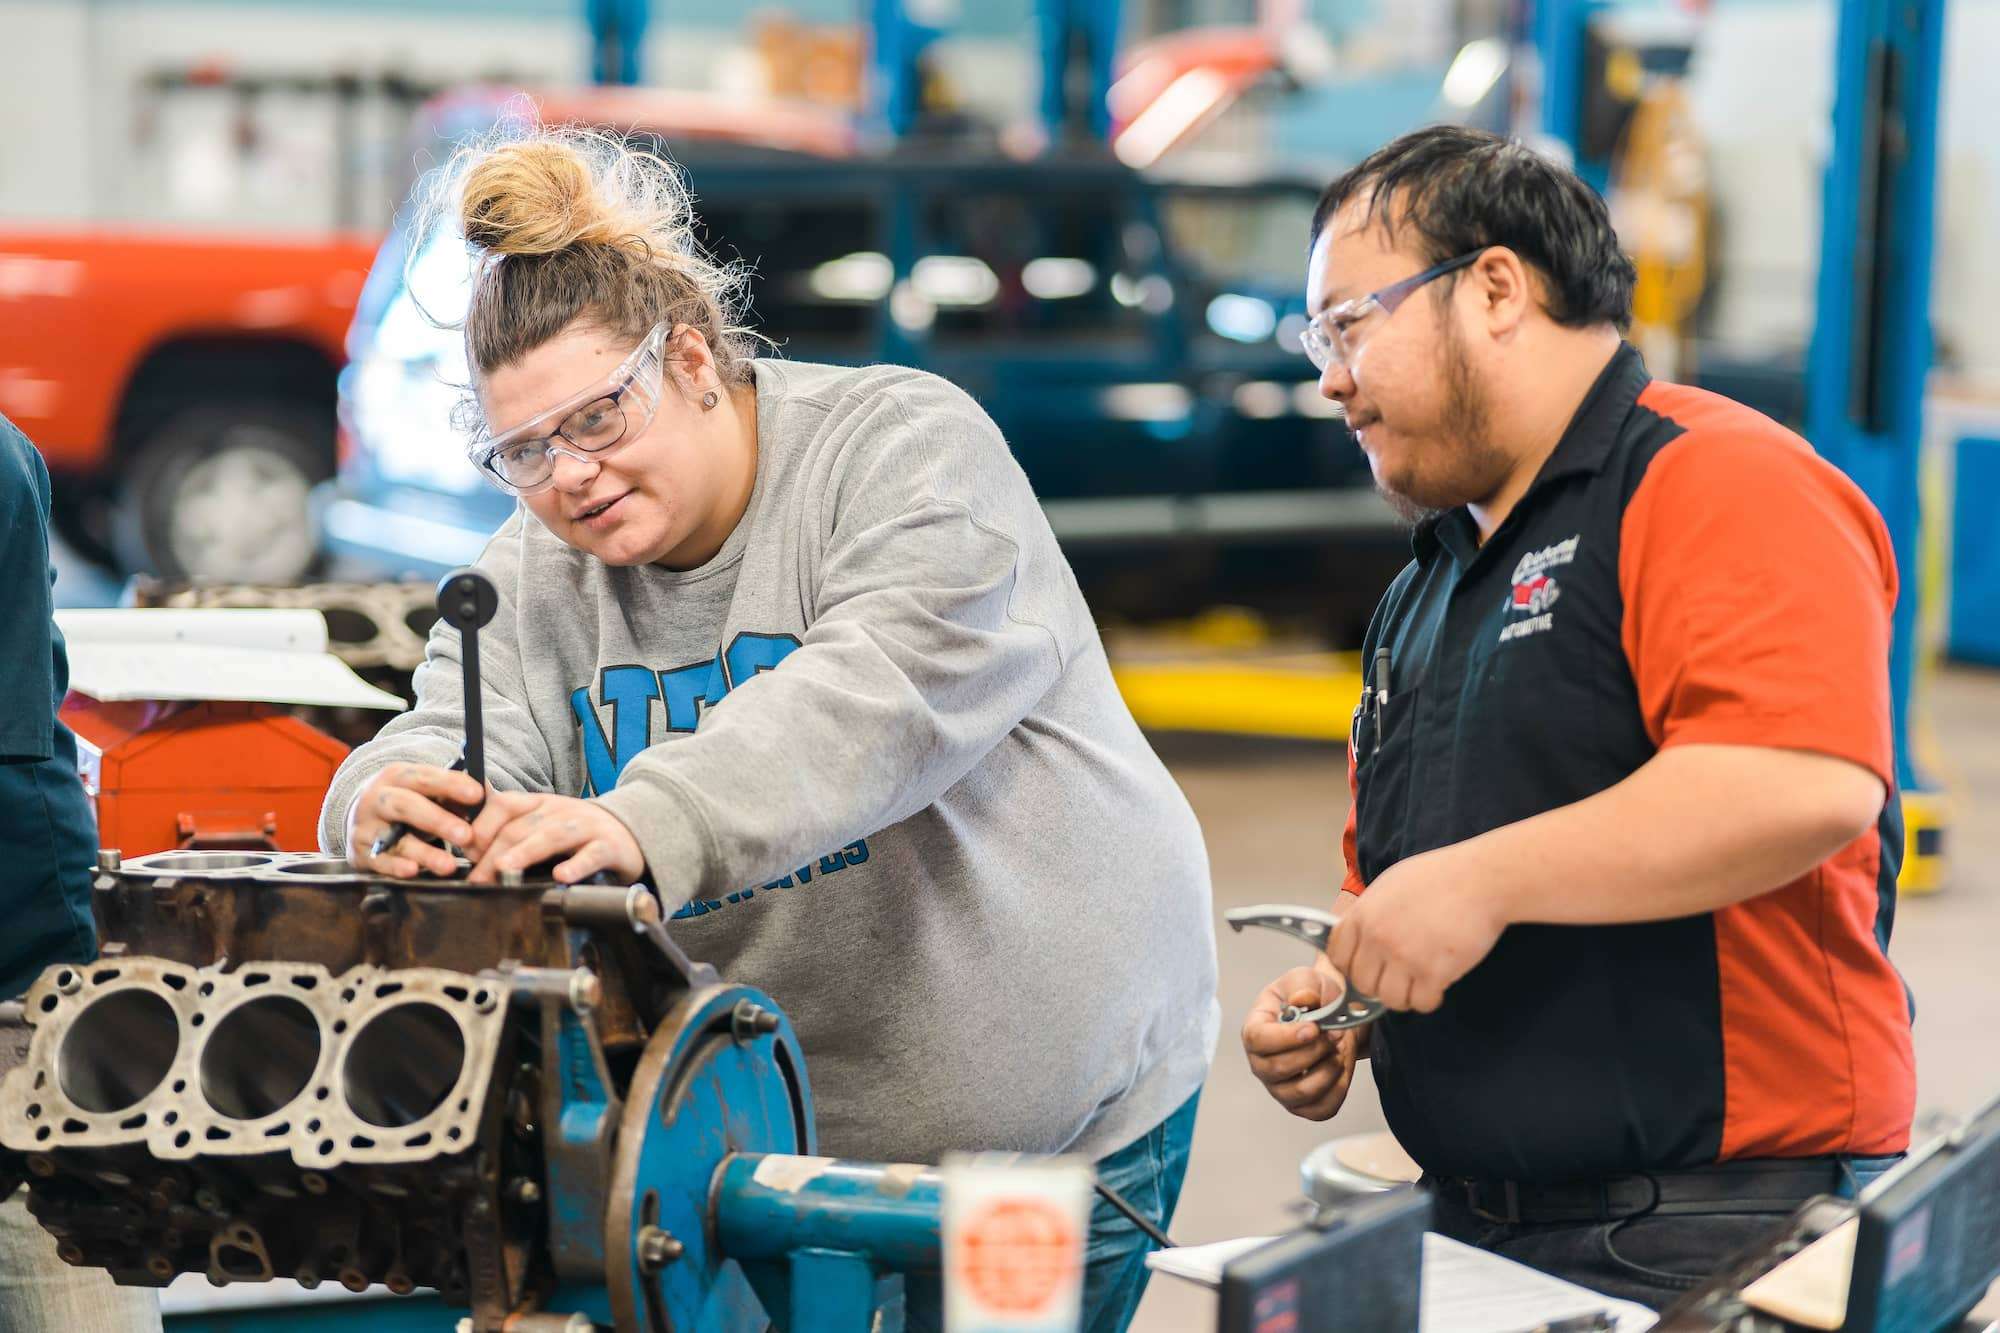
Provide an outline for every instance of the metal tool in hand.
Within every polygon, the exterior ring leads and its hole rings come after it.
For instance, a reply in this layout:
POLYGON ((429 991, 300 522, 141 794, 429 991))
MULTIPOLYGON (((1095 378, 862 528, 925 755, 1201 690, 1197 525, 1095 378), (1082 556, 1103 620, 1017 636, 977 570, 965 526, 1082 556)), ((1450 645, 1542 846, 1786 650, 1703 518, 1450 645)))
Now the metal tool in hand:
MULTIPOLYGON (((479 629, 491 621, 498 610, 498 593, 490 579, 474 567, 464 567, 447 574, 437 586, 437 606, 442 619, 461 633, 465 735, 459 756, 449 768, 467 773, 485 789, 483 718, 479 656, 479 629)), ((406 823, 394 822, 371 844, 371 857, 381 857, 412 831, 406 823)), ((466 813, 468 819, 475 819, 483 807, 483 799, 466 813)))
MULTIPOLYGON (((1225 920, 1234 931, 1241 932, 1246 926, 1259 926, 1292 936, 1323 952, 1339 922, 1339 918, 1323 910, 1293 905, 1263 904, 1226 911, 1225 920)), ((1380 1017, 1387 1007, 1377 998, 1364 994, 1345 981, 1343 991, 1329 1003, 1310 1010, 1288 1004, 1280 1011, 1281 1022, 1311 1021, 1326 1032, 1360 1027, 1380 1017)))

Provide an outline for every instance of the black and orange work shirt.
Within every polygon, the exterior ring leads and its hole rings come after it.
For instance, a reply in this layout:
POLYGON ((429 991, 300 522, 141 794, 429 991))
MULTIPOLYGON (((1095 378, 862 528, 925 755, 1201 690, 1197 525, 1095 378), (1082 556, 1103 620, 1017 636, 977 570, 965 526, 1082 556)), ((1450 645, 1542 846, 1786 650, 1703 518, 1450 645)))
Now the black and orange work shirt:
POLYGON ((1915 1097, 1908 994, 1886 955, 1903 840, 1894 779, 1888 660, 1897 574, 1882 519, 1857 487, 1795 435, 1757 412, 1700 390, 1654 381, 1629 345, 1611 360, 1528 493, 1484 545, 1464 508, 1428 519, 1414 533, 1415 558, 1390 587, 1365 638, 1368 687, 1387 686, 1387 704, 1358 711, 1349 760, 1354 802, 1345 840, 1348 891, 1358 893, 1397 861, 1575 802, 1614 785, 1673 744, 1717 743, 1807 750, 1846 758, 1875 772, 1893 792, 1877 826, 1795 882, 1709 914, 1643 924, 1508 927, 1489 956, 1449 989, 1436 1013, 1386 1015, 1373 1030, 1374 1069, 1390 1129, 1432 1174, 1520 1180, 1566 1180, 1752 1158, 1890 1154, 1906 1148, 1915 1097))

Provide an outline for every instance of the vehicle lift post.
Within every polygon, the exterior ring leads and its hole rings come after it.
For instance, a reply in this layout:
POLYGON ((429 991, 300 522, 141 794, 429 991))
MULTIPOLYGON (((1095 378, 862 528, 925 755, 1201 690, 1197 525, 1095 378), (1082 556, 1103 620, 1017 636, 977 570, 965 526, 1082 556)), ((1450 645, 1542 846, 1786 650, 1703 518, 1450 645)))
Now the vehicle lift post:
POLYGON ((1923 651, 1920 624, 1921 460, 1926 386, 1934 348, 1930 312, 1944 0, 1849 0, 1841 5, 1836 49, 1833 149, 1825 173, 1816 323, 1807 363, 1807 434, 1816 449, 1856 481, 1880 510, 1890 533, 1902 587, 1894 615, 1891 675, 1897 774, 1907 827, 1901 887, 1910 892, 1937 888, 1941 875, 1946 801, 1912 751, 1912 708, 1923 651))
POLYGON ((651 18, 652 0, 585 0, 585 14, 591 35, 592 83, 603 85, 633 86, 642 82, 644 37, 651 18))
MULTIPOLYGON (((1050 145, 1079 140, 1101 144, 1108 141, 1111 121, 1108 101, 1123 10, 1122 0, 1036 0, 1035 13, 1041 82, 1038 109, 1050 145), (1078 105, 1071 105, 1074 84, 1083 84, 1078 105)), ((875 128, 897 139, 914 128, 921 108, 921 56, 945 31, 922 0, 867 0, 866 21, 870 45, 869 116, 875 128)))

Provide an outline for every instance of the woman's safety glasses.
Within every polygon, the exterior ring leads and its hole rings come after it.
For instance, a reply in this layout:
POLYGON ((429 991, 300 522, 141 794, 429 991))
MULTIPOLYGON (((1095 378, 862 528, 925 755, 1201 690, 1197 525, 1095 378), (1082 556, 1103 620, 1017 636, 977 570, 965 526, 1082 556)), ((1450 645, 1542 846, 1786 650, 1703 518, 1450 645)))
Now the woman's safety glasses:
POLYGON ((508 493, 524 496, 539 493, 551 484, 557 454, 587 461, 646 429, 657 412, 664 381, 664 348, 675 326, 664 321, 653 328, 635 351, 601 382, 507 430, 477 438, 468 449, 468 457, 487 479, 508 493), (560 423, 551 431, 544 429, 550 421, 560 423))
POLYGON ((1431 281, 1469 265, 1485 252, 1483 248, 1450 259, 1367 295, 1324 310, 1310 321, 1300 337, 1305 353, 1315 368, 1323 374, 1332 365, 1351 367, 1360 350, 1359 327, 1369 314, 1379 310, 1386 320, 1414 292, 1431 281))

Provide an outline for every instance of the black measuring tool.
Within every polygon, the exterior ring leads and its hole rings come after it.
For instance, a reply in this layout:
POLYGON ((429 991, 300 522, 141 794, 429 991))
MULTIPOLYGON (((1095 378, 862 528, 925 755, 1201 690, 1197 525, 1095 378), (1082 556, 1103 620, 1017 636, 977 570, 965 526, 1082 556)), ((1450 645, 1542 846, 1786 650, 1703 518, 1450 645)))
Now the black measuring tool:
MULTIPOLYGON (((447 574, 437 585, 437 606, 441 619, 460 632, 465 735, 459 756, 450 767, 452 771, 463 771, 480 784, 483 793, 486 783, 479 646, 479 630, 492 620, 498 609, 498 593, 490 579, 476 568, 464 567, 447 574)), ((394 822, 371 844, 370 858, 381 857, 412 831, 406 823, 394 822)), ((483 799, 467 813, 467 819, 475 819, 483 805, 483 799)))

